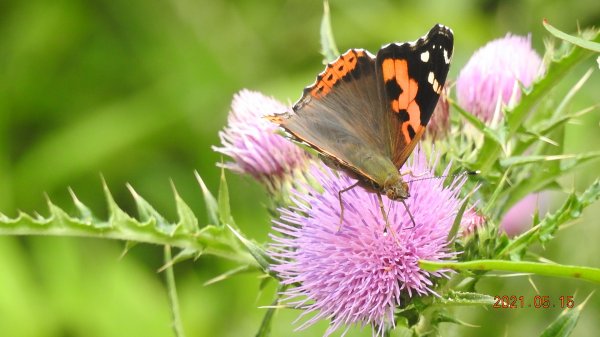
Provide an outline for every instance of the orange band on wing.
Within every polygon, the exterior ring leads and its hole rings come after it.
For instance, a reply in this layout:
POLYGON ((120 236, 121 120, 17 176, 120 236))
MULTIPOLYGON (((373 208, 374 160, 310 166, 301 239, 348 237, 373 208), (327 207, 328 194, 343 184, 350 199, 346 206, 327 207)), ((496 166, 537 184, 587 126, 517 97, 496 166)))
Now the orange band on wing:
POLYGON ((313 97, 320 98, 328 94, 336 83, 350 72, 356 68, 358 57, 363 57, 366 53, 361 50, 350 50, 350 51, 342 55, 335 61, 327 65, 327 67, 317 78, 317 82, 310 91, 310 93, 313 97))
POLYGON ((409 76, 408 71, 408 62, 404 59, 397 59, 389 58, 382 61, 382 72, 384 80, 388 89, 388 95, 393 96, 390 103, 392 111, 400 114, 402 112, 409 115, 407 119, 405 116, 401 127, 401 131, 407 144, 414 138, 417 131, 421 128, 420 121, 420 109, 418 105, 415 101, 418 89, 418 82, 409 76))

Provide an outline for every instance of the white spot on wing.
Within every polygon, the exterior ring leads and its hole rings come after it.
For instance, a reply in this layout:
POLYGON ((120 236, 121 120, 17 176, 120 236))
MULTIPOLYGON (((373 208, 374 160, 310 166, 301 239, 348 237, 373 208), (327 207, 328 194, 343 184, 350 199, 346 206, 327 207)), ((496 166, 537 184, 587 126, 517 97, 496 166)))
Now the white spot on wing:
POLYGON ((448 64, 450 63, 450 60, 448 56, 448 52, 445 48, 443 51, 445 63, 448 64))
POLYGON ((428 77, 428 81, 432 86, 433 90, 438 94, 440 94, 442 88, 440 84, 435 77, 435 75, 433 72, 429 72, 428 77))
POLYGON ((436 81, 438 80, 434 80, 434 84, 433 86, 435 91, 438 95, 441 94, 442 88, 442 86, 436 81))
POLYGON ((429 51, 425 51, 421 53, 420 57, 422 62, 428 62, 429 60, 429 55, 430 57, 429 51))

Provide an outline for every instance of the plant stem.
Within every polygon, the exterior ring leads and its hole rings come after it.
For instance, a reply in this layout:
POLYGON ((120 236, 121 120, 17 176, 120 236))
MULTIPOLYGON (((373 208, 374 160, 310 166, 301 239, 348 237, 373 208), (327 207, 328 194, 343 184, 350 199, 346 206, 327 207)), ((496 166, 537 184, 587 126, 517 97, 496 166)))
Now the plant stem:
POLYGON ((169 266, 165 270, 165 274, 168 293, 170 307, 171 311, 172 325, 173 330, 176 337, 185 337, 183 326, 180 313, 178 297, 176 289, 175 279, 174 275, 173 268, 171 261, 172 260, 171 247, 168 245, 164 245, 164 255, 165 265, 169 266))
POLYGON ((580 279, 600 284, 600 269, 588 267, 555 264, 523 261, 489 260, 479 260, 463 262, 435 262, 422 260, 418 263, 422 269, 429 271, 434 271, 442 269, 452 269, 456 271, 469 270, 476 270, 485 271, 498 270, 514 272, 526 272, 546 276, 556 276, 560 277, 580 279))

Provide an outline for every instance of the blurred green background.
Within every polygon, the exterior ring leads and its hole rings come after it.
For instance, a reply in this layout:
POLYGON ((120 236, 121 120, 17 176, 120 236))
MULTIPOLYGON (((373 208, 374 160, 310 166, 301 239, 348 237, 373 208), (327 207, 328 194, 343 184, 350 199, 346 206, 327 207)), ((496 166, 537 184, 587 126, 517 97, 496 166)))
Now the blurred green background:
MULTIPOLYGON (((200 191, 192 173, 197 169, 211 190, 217 191, 219 171, 214 163, 222 159, 209 148, 219 143, 217 131, 224 126, 232 94, 243 87, 258 90, 287 102, 294 101, 322 69, 318 33, 322 10, 321 1, 242 1, 142 0, 118 1, 98 0, 0 1, 0 212, 13 216, 20 210, 46 214, 45 194, 62 207, 72 211, 67 186, 100 215, 106 214, 101 186, 102 173, 121 207, 134 214, 132 200, 124 185, 129 183, 170 219, 176 218, 170 179, 201 220, 206 218, 200 191)), ((122 258, 123 243, 77 238, 0 237, 0 336, 171 336, 170 319, 162 274, 155 273, 162 263, 162 247, 139 245, 122 258)), ((541 24, 543 17, 562 30, 573 32, 579 26, 600 25, 600 2, 596 0, 578 1, 334 1, 330 2, 333 27, 339 49, 359 47, 375 51, 384 43, 416 39, 438 21, 453 28, 456 38, 454 64, 449 77, 454 79, 473 51, 489 40, 509 33, 532 34, 534 47, 543 54, 543 38, 548 37, 541 24)), ((175 266, 183 317, 188 336, 254 336, 265 310, 256 307, 269 304, 275 289, 272 284, 260 292, 257 274, 242 275, 211 286, 202 286, 207 280, 233 267, 233 263, 209 257, 175 266)), ((537 335, 561 312, 557 309, 516 309, 500 311, 489 308, 465 308, 458 317, 481 328, 445 326, 445 336, 454 331, 463 336, 512 336, 537 335)), ((557 262, 600 267, 599 205, 587 209, 581 222, 564 231, 541 254, 557 262)), ((267 203, 261 187, 251 179, 228 174, 232 206, 237 223, 251 237, 265 242, 270 226, 267 212, 256 206, 267 203)), ((597 149, 600 138, 597 111, 569 126, 567 149, 571 152, 597 149)), ((576 295, 576 304, 597 287, 578 281, 533 277, 540 295, 576 295)), ((532 298, 536 293, 528 279, 520 278, 483 280, 479 289, 493 295, 514 295, 532 298)), ((291 322, 299 313, 289 309, 277 315, 273 336, 322 336, 326 322, 294 334, 291 322)), ((600 297, 596 295, 583 313, 574 336, 596 336, 600 328, 600 297)), ((570 108, 576 110, 598 103, 598 68, 570 108)), ((564 180, 564 188, 581 190, 598 176, 598 167, 590 164, 564 180)), ((594 63, 591 59, 563 82, 562 94, 594 63)), ((353 336, 370 336, 370 329, 351 331, 353 336)))

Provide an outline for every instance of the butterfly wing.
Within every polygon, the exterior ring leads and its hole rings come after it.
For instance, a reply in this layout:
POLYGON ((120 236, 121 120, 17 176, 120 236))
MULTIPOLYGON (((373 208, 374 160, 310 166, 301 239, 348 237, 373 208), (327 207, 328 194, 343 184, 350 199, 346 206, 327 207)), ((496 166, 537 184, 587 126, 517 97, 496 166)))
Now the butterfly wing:
POLYGON ((374 56, 363 50, 351 49, 326 67, 324 71, 318 75, 316 82, 305 89, 302 97, 293 107, 294 113, 275 116, 270 119, 276 122, 296 140, 307 144, 329 159, 333 160, 341 167, 380 184, 385 180, 385 168, 394 167, 389 158, 392 149, 385 137, 386 126, 382 122, 383 111, 374 111, 382 108, 380 91, 378 87, 374 56))
POLYGON ((380 187, 384 185, 386 178, 397 173, 410 154, 423 133, 437 102, 448 71, 453 47, 453 38, 451 30, 441 25, 435 25, 427 35, 413 43, 391 44, 382 48, 375 58, 366 51, 357 49, 350 50, 328 65, 313 84, 305 89, 302 97, 293 107, 294 113, 271 116, 271 120, 279 124, 293 139, 307 144, 342 167, 370 180, 380 187))
POLYGON ((391 146, 391 158, 395 166, 399 169, 405 162, 421 137, 437 103, 448 72, 453 50, 453 35, 451 29, 438 24, 433 27, 427 35, 412 43, 397 44, 393 43, 381 48, 376 57, 376 70, 380 91, 383 97, 381 101, 384 105, 382 109, 385 113, 387 120, 383 125, 387 126, 387 140, 391 146))

